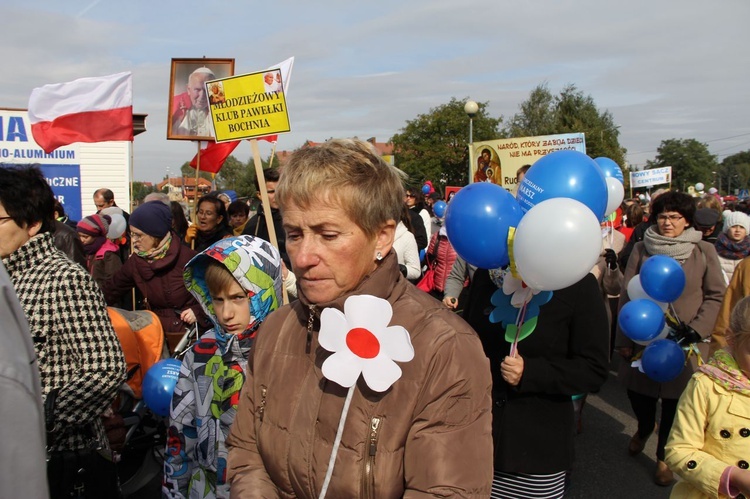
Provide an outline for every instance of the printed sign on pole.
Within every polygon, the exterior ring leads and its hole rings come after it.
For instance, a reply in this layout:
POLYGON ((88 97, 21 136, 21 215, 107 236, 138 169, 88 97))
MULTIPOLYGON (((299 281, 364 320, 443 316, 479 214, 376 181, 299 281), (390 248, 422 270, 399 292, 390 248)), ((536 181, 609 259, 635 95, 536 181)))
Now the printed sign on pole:
POLYGON ((265 136, 291 131, 281 70, 275 68, 263 71, 220 79, 207 81, 206 87, 216 142, 232 141, 265 136))

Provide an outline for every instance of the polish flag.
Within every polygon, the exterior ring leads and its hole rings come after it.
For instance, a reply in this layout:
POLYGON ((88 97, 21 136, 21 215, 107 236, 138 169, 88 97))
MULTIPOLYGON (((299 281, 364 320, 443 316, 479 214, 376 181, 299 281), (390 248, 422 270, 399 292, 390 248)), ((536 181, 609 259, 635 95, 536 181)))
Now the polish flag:
MULTIPOLYGON (((200 157, 200 171, 212 173, 218 173, 221 168, 228 157, 242 141, 238 140, 216 143, 218 142, 208 142, 205 148, 201 148, 200 152, 190 161, 189 166, 195 169, 198 165, 198 160, 200 157)), ((270 135, 268 136, 258 137, 257 140, 261 140, 273 143, 277 142, 278 135, 270 135)))
POLYGON ((201 149, 188 165, 195 169, 198 165, 198 161, 200 158, 200 171, 212 173, 218 173, 221 168, 228 157, 234 150, 238 146, 241 141, 218 142, 208 142, 206 147, 201 149))
POLYGON ((132 106, 132 76, 129 71, 109 76, 84 78, 70 82, 45 85, 32 91, 29 99, 28 112, 32 133, 35 141, 47 154, 60 147, 78 142, 133 141, 132 106))

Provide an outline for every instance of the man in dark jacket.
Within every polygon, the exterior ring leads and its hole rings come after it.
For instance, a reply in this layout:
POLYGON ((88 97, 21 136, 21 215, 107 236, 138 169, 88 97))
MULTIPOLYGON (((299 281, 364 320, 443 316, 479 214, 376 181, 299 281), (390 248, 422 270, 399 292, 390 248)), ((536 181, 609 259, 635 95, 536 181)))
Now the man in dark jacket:
MULTIPOLYGON (((276 186, 280 177, 279 169, 264 169, 264 177, 271 210, 271 216, 275 231, 278 244, 278 248, 285 265, 290 268, 290 261, 286 251, 286 238, 282 223, 282 218, 278 203, 275 196, 276 186)), ((270 238, 264 212, 263 206, 261 203, 256 214, 248 220, 242 233, 246 235, 250 235, 255 236, 270 242, 270 238)), ((260 187, 257 178, 255 179, 256 195, 260 199, 260 187)))

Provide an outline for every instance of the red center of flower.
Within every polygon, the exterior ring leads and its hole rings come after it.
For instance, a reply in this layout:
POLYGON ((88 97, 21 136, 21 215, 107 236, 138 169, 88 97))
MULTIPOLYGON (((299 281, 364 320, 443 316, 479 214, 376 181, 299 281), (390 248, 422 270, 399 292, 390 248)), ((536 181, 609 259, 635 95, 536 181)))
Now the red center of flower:
POLYGON ((346 343, 348 347, 353 353, 361 358, 370 359, 376 357, 380 350, 380 345, 378 339, 368 330, 364 328, 352 328, 347 334, 346 339, 346 343))

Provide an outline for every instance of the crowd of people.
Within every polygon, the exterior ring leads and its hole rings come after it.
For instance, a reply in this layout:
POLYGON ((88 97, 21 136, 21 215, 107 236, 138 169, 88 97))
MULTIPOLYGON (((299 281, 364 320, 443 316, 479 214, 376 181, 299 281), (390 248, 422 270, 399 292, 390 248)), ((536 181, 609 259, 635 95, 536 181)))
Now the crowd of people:
MULTIPOLYGON (((282 170, 266 170, 256 189, 265 189, 271 213, 251 213, 247 203, 214 192, 197 200, 192 224, 180 204, 154 193, 129 214, 117 206, 109 188, 93 193, 97 212, 71 222, 36 167, 0 168, 0 282, 17 348, 37 363, 14 371, 26 394, 27 427, 38 429, 22 462, 6 468, 25 477, 24 463, 49 477, 17 489, 19 496, 68 497, 73 490, 85 491, 84 497, 117 497, 117 482, 108 474, 117 459, 102 423, 127 375, 125 357, 107 313, 108 306, 148 309, 157 315, 166 339, 165 357, 171 355, 188 328, 196 327, 201 337, 184 355, 170 407, 162 489, 163 497, 394 497, 406 496, 563 497, 570 485, 575 435, 585 430, 583 410, 587 395, 600 389, 614 361, 638 428, 623 451, 637 456, 656 432, 656 485, 674 486, 674 497, 733 497, 750 492, 746 437, 750 437, 750 217, 741 206, 724 205, 711 195, 696 198, 677 191, 655 190, 647 201, 629 198, 602 227, 601 254, 591 273, 566 288, 541 294, 515 327, 494 319, 499 296, 532 293, 508 268, 479 269, 456 253, 434 204, 444 200, 431 184, 404 187, 404 174, 384 162, 368 142, 344 138, 294 152, 282 170), (675 258, 686 274, 685 290, 669 307, 691 352, 679 377, 665 383, 652 380, 639 367, 644 346, 629 339, 617 325, 618 311, 630 301, 628 284, 654 254, 675 258), (91 450, 109 457, 107 466, 92 460, 91 450), (97 469, 97 474, 72 474, 73 467, 97 469)), ((11 412, 11 422, 24 420, 21 411, 11 412)))

